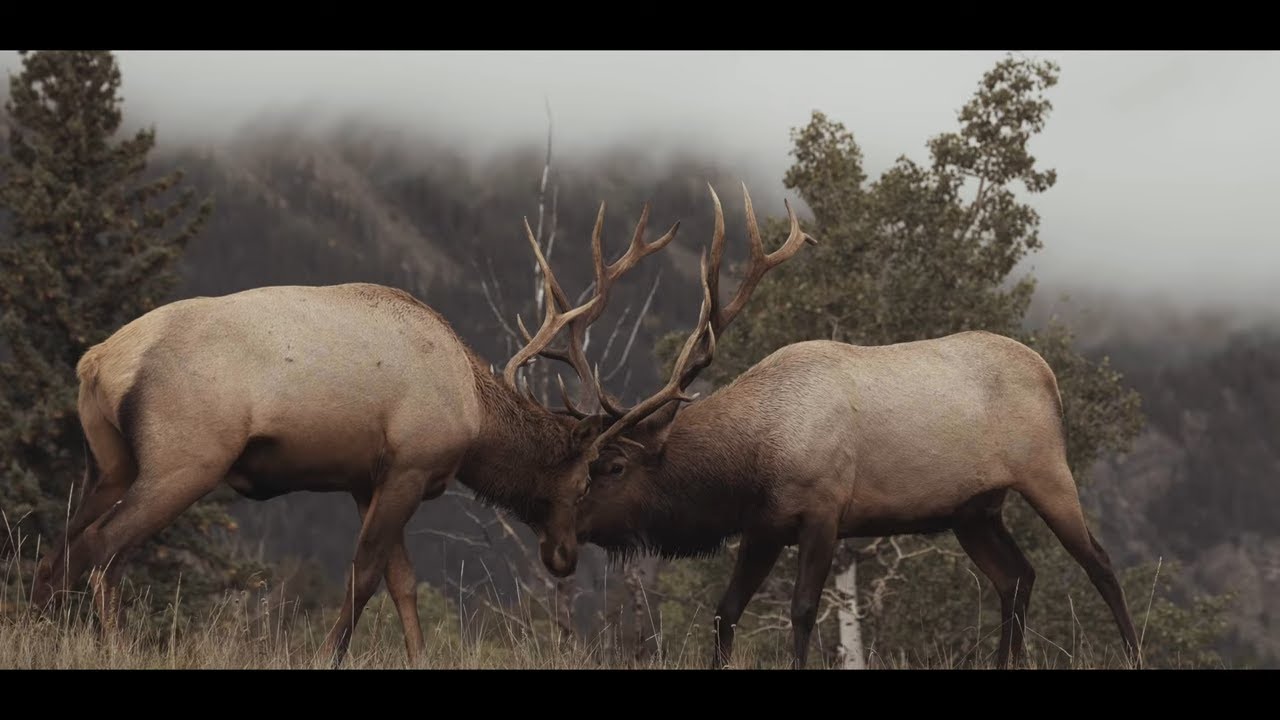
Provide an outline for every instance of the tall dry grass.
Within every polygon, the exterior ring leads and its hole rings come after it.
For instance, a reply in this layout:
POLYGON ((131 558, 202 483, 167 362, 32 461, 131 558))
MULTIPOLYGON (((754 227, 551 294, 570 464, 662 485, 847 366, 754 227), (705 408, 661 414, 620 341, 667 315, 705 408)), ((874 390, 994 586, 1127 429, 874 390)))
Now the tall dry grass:
MULTIPOLYGON (((8 612, 0 622, 0 669, 328 669, 331 663, 319 650, 331 618, 296 613, 296 603, 250 606, 239 593, 229 593, 208 617, 185 619, 171 607, 169 632, 157 631, 155 618, 143 616, 144 601, 130 604, 123 627, 116 635, 104 635, 97 623, 88 593, 76 593, 63 608, 41 617, 24 608, 8 612)), ((530 611, 525 618, 469 615, 465 612, 424 623, 427 650, 414 664, 408 663, 398 618, 388 597, 380 592, 367 607, 354 635, 351 650, 341 667, 352 669, 590 669, 623 668, 652 669, 701 667, 692 652, 673 657, 661 654, 639 661, 614 648, 605 634, 595 638, 568 639, 554 631, 530 632, 539 623, 530 611)), ((741 661, 754 666, 756 659, 745 655, 741 661)))
MULTIPOLYGON (((112 636, 101 633, 87 587, 66 596, 56 610, 40 616, 30 610, 23 596, 29 591, 16 558, 10 557, 0 579, 0 669, 328 669, 331 663, 319 650, 337 609, 308 613, 283 587, 227 592, 212 610, 196 616, 184 607, 181 589, 167 603, 151 603, 147 589, 122 588, 126 609, 123 628, 112 636), (164 607, 159 615, 149 608, 164 607)), ((712 649, 708 623, 686 628, 666 628, 655 652, 638 660, 623 628, 607 627, 592 637, 565 637, 537 604, 526 600, 500 612, 468 610, 468 603, 448 601, 440 592, 424 584, 417 593, 427 650, 413 665, 408 663, 398 616, 384 591, 374 597, 360 619, 343 669, 703 669, 712 649)), ((1087 643, 1064 649, 1040 637, 1028 627, 1028 651, 1023 668, 1081 669, 1126 667, 1128 661, 1111 653, 1100 655, 1087 643)), ((868 667, 882 669, 966 669, 990 667, 995 659, 940 647, 885 653, 869 647, 868 667)), ((784 633, 767 642, 741 641, 734 651, 735 668, 788 668, 791 646, 784 633)), ((981 636, 973 647, 991 648, 997 628, 975 626, 981 636)), ((829 655, 816 646, 810 653, 810 667, 829 667, 829 655)))
MULTIPOLYGON (((144 615, 145 601, 130 604, 122 631, 109 637, 100 632, 88 594, 76 593, 58 610, 43 617, 12 605, 0 621, 0 669, 329 669, 330 663, 319 651, 331 617, 299 613, 295 602, 245 601, 246 593, 228 593, 208 617, 183 618, 180 596, 167 612, 168 627, 144 615)), ((453 617, 436 615, 423 625, 428 647, 418 662, 408 664, 398 618, 389 598, 382 592, 372 600, 358 625, 344 669, 703 669, 710 641, 691 632, 678 643, 666 639, 663 651, 639 661, 610 638, 608 629, 595 637, 568 639, 545 626, 538 632, 539 620, 530 612, 500 616, 471 614, 454 609, 453 617)), ((942 648, 884 656, 872 650, 868 667, 880 669, 941 669, 989 667, 989 659, 953 654, 942 648)), ((789 644, 782 642, 762 650, 759 644, 744 644, 735 650, 735 668, 785 669, 789 664, 789 644)), ((1064 662, 1060 653, 1032 648, 1024 667, 1081 669, 1124 666, 1120 658, 1095 658, 1079 652, 1064 662)), ((811 667, 828 668, 822 652, 811 653, 811 667)))

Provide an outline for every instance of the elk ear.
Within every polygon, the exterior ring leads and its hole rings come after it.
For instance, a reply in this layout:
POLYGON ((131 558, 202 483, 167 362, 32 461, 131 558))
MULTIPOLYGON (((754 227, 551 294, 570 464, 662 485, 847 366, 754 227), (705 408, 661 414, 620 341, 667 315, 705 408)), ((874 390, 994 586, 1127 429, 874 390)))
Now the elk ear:
POLYGON ((651 415, 642 422, 639 428, 644 435, 652 440, 651 444, 659 449, 665 442, 676 417, 682 406, 681 402, 671 402, 651 415))
POLYGON ((647 425, 655 432, 661 431, 664 428, 669 427, 682 407, 683 402, 671 402, 654 413, 646 420, 647 425))
POLYGON ((649 437, 648 446, 654 454, 661 454, 667 441, 669 433, 673 423, 668 422, 652 429, 652 433, 649 437))
POLYGON ((602 432, 603 426, 603 418, 599 415, 592 415, 580 420, 575 426, 572 432, 572 438, 575 445, 580 446, 592 441, 602 432))

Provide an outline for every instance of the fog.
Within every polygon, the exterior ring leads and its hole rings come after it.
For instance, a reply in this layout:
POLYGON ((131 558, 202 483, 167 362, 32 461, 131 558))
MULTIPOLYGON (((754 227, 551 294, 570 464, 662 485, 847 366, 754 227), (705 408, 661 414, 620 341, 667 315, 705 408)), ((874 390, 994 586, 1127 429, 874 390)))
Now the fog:
MULTIPOLYGON (((158 127, 163 143, 226 142, 256 119, 284 116, 321 124, 341 118, 361 118, 455 142, 481 156, 513 145, 542 142, 546 103, 553 109, 558 153, 581 154, 620 144, 646 144, 657 154, 694 149, 742 176, 780 178, 789 161, 789 132, 818 108, 853 129, 873 176, 903 154, 925 162, 927 138, 956 127, 955 113, 975 89, 979 78, 1003 52, 150 52, 120 52, 127 116, 158 127)), ((1036 199, 1046 247, 1030 264, 1045 288, 1095 288, 1163 298, 1191 306, 1228 303, 1280 313, 1272 286, 1280 279, 1280 253, 1275 201, 1280 185, 1280 52, 1032 52, 1061 64, 1061 83, 1049 92, 1055 109, 1032 149, 1044 165, 1059 170, 1059 185, 1036 199)), ((11 71, 19 65, 15 52, 0 55, 0 66, 11 71)))

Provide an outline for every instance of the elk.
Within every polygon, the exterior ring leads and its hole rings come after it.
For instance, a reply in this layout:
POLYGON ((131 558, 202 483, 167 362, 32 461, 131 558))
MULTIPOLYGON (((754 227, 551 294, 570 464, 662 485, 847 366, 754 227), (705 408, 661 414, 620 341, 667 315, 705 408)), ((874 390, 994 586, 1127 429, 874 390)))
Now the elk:
MULTIPOLYGON (((804 668, 822 593, 839 539, 950 531, 999 593, 1003 626, 997 658, 1001 668, 1020 655, 1025 618, 1035 573, 1002 521, 1002 505, 1010 489, 1022 495, 1086 572, 1112 612, 1133 663, 1138 664, 1138 644, 1124 597, 1107 555, 1087 528, 1066 457, 1061 402, 1054 373, 1037 353, 1013 339, 984 332, 965 332, 935 339, 882 346, 861 346, 829 341, 798 342, 778 350, 705 399, 683 406, 677 404, 632 423, 600 392, 614 422, 600 437, 603 447, 590 468, 592 490, 578 509, 578 541, 594 543, 615 555, 652 551, 671 558, 715 553, 730 537, 741 537, 735 568, 715 613, 713 667, 729 664, 736 624, 786 546, 798 545, 799 568, 791 605, 794 667, 804 668)), ((710 361, 716 340, 742 309, 762 275, 778 262, 765 253, 747 196, 750 262, 737 294, 726 307, 718 304, 718 275, 724 240, 723 214, 718 199, 710 263, 702 269, 713 307, 698 359, 684 368, 672 390, 681 392, 710 361)), ((780 253, 798 249, 803 234, 790 210, 791 234, 780 253)))
MULTIPOLYGON (((538 532, 541 560, 556 577, 568 576, 576 567, 575 507, 588 484, 587 466, 598 453, 599 416, 580 418, 544 407, 519 386, 518 372, 568 327, 577 338, 602 313, 614 283, 641 260, 672 242, 680 223, 653 243, 644 240, 649 208, 646 204, 628 250, 606 267, 601 252, 602 203, 591 239, 598 280, 589 301, 561 312, 551 297, 565 298, 526 220, 524 228, 537 258, 548 299, 541 327, 507 363, 500 380, 440 315, 404 291, 373 284, 265 287, 220 297, 186 299, 163 306, 137 318, 85 353, 78 365, 78 409, 88 451, 82 499, 59 546, 40 561, 32 594, 33 606, 41 609, 91 567, 96 608, 105 629, 117 626, 115 597, 123 566, 120 558, 173 521, 180 513, 224 482, 246 498, 262 500, 297 491, 351 493, 362 520, 344 604, 324 644, 335 665, 341 661, 363 608, 383 577, 400 618, 411 662, 424 648, 416 607, 414 572, 404 545, 405 525, 421 502, 441 496, 452 477, 472 489, 479 498, 511 512, 538 532)), ((583 359, 581 383, 591 380, 583 359)))

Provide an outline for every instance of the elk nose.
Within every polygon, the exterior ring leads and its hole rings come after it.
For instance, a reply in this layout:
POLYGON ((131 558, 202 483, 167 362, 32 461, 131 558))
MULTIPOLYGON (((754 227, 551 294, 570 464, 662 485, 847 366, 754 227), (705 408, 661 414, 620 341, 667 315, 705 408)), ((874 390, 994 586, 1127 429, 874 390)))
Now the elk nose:
POLYGON ((576 551, 571 550, 565 546, 562 545, 555 548, 549 570, 558 577, 566 577, 572 574, 576 567, 576 551))

